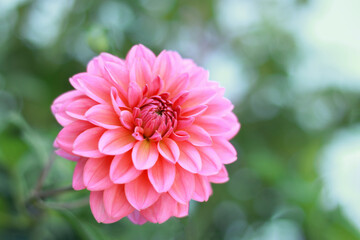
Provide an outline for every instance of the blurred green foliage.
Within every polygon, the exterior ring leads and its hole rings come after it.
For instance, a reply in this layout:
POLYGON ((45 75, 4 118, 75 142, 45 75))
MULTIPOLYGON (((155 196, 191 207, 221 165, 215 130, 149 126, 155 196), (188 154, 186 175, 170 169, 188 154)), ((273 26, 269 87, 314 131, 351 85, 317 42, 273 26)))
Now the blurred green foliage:
MULTIPOLYGON (((360 103, 359 95, 350 90, 340 90, 332 87, 310 92, 295 92, 292 86, 290 69, 301 60, 301 51, 295 31, 286 27, 282 13, 290 9, 295 13, 305 8, 309 1, 255 1, 253 14, 258 20, 249 26, 223 27, 217 11, 224 1, 218 0, 134 0, 120 1, 64 0, 53 1, 39 0, 4 1, 0 17, 0 239, 225 239, 229 240, 242 239, 360 239, 359 233, 342 215, 340 209, 326 210, 322 204, 322 186, 317 167, 319 152, 336 129, 359 122, 360 114, 356 110, 360 103), (54 98, 71 88, 68 78, 76 73, 85 71, 85 64, 94 56, 104 51, 123 57, 133 44, 142 43, 158 53, 165 48, 179 51, 183 56, 193 58, 201 65, 207 59, 207 53, 215 49, 226 50, 234 55, 238 68, 243 70, 242 81, 247 83, 247 91, 236 104, 235 111, 243 127, 233 142, 239 152, 239 160, 227 167, 231 181, 222 185, 214 185, 214 194, 207 203, 192 203, 189 217, 182 219, 172 219, 162 225, 146 224, 138 227, 125 219, 110 225, 98 224, 92 216, 89 207, 80 202, 89 195, 86 191, 73 191, 54 197, 27 202, 33 191, 43 168, 51 157, 53 140, 60 129, 50 111, 50 106, 54 98), (318 101, 337 116, 320 127, 311 126, 315 110, 310 107, 318 101)), ((74 163, 57 157, 44 183, 44 190, 70 186, 74 163)), ((242 83, 233 82, 233 88, 243 88, 242 83)))

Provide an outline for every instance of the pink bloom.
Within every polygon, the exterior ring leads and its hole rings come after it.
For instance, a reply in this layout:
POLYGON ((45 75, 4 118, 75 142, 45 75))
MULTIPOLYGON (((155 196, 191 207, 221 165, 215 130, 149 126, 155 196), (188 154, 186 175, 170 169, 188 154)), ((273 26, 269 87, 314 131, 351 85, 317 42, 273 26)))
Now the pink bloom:
POLYGON ((52 105, 52 111, 59 123, 63 126, 54 143, 58 155, 77 162, 73 177, 73 187, 76 191, 87 188, 90 192, 90 205, 92 213, 98 222, 109 223, 117 221, 126 216, 135 223, 142 224, 146 222, 161 223, 173 216, 181 217, 188 216, 189 200, 207 201, 212 192, 211 183, 223 183, 228 181, 228 174, 224 165, 234 162, 237 158, 236 149, 228 142, 239 132, 240 124, 232 111, 233 106, 229 100, 223 97, 224 89, 219 87, 217 83, 208 80, 208 72, 194 64, 192 60, 182 58, 177 52, 165 51, 156 56, 148 49, 141 45, 135 45, 123 60, 104 52, 89 62, 86 72, 77 74, 69 80, 74 89, 59 96, 52 105))

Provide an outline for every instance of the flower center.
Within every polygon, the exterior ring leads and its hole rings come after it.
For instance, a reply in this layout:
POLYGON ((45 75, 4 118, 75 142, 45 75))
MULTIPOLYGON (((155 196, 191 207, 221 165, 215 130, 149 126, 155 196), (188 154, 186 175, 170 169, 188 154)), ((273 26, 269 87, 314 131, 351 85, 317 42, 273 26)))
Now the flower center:
POLYGON ((142 120, 142 127, 144 130, 143 136, 147 138, 155 138, 168 137, 173 131, 177 124, 177 115, 178 115, 177 111, 174 111, 172 107, 172 102, 168 100, 166 95, 162 95, 158 96, 154 96, 145 100, 140 108, 140 117, 142 120))

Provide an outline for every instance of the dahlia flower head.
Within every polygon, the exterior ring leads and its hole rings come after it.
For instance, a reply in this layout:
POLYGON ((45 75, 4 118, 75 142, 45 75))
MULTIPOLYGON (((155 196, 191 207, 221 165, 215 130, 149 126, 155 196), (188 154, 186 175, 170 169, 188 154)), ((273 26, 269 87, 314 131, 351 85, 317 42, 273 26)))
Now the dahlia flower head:
POLYGON ((76 89, 66 92, 55 99, 51 108, 56 119, 64 127, 57 136, 54 144, 57 154, 65 158, 76 162, 72 185, 75 190, 86 189, 90 191, 90 208, 96 220, 103 223, 113 223, 127 216, 133 223, 142 224, 148 221, 155 223, 163 223, 171 217, 183 217, 188 215, 190 199, 201 202, 207 201, 212 192, 211 183, 223 183, 228 181, 228 174, 224 164, 230 164, 237 159, 236 150, 229 141, 240 130, 240 125, 234 113, 232 103, 223 96, 225 90, 215 82, 209 81, 208 72, 195 64, 192 60, 183 58, 176 52, 163 50, 157 57, 153 52, 142 45, 136 45, 130 49, 125 60, 103 52, 88 63, 86 72, 77 74, 70 78, 70 83, 76 89))

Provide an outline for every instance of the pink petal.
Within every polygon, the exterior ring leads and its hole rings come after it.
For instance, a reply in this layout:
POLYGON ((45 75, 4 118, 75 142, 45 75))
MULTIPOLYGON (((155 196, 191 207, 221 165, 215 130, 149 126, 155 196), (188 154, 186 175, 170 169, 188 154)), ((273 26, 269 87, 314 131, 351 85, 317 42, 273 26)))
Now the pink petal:
POLYGON ((59 96, 54 100, 53 104, 57 104, 64 103, 69 101, 73 101, 80 98, 78 97, 82 97, 81 98, 85 96, 83 93, 77 90, 71 90, 69 91, 64 93, 59 96))
POLYGON ((134 208, 130 205, 126 198, 124 189, 124 185, 118 185, 116 184, 111 187, 104 190, 103 197, 104 207, 106 211, 107 214, 113 218, 122 218, 128 215, 133 212, 134 208))
POLYGON ((195 123, 203 128, 212 136, 220 136, 225 134, 231 130, 231 126, 226 123, 223 119, 215 117, 204 116, 200 116, 196 118, 195 123))
POLYGON ((122 110, 124 111, 121 111, 120 122, 121 120, 122 125, 126 128, 130 130, 133 130, 135 126, 133 114, 130 112, 126 110, 122 110))
POLYGON ((174 210, 174 216, 179 218, 187 216, 189 212, 189 202, 185 203, 187 204, 182 204, 178 202, 177 201, 177 205, 175 209, 174 210))
POLYGON ((134 60, 139 58, 141 59, 145 59, 150 66, 152 66, 154 63, 156 57, 154 53, 150 50, 141 44, 137 45, 136 45, 131 48, 126 57, 126 62, 128 63, 128 67, 132 65, 134 60))
POLYGON ((99 143, 99 149, 102 153, 110 155, 115 155, 124 153, 128 151, 132 148, 135 143, 135 140, 131 134, 127 129, 121 127, 116 129, 111 130, 107 130, 101 137, 99 143))
POLYGON ((202 160, 202 167, 200 172, 198 173, 205 176, 208 176, 216 174, 221 170, 222 166, 223 166, 219 157, 212 147, 202 147, 198 149, 202 160))
POLYGON ((108 75, 105 70, 105 64, 111 62, 111 63, 115 63, 122 66, 123 64, 124 66, 124 61, 121 59, 115 56, 108 53, 101 53, 100 55, 92 59, 87 66, 87 72, 93 75, 94 75, 102 77, 109 78, 108 75))
POLYGON ((120 155, 116 155, 112 161, 110 169, 110 177, 113 182, 119 184, 126 183, 131 181, 138 177, 142 172, 142 171, 137 170, 133 165, 130 151, 120 155))
POLYGON ((148 169, 148 176, 151 183, 156 191, 160 193, 163 192, 167 192, 171 187, 175 179, 175 165, 160 157, 156 163, 152 168, 148 169))
POLYGON ((224 122, 226 125, 231 127, 223 136, 228 140, 232 139, 239 131, 241 126, 239 122, 238 121, 237 116, 232 112, 230 112, 223 117, 224 122))
POLYGON ((100 62, 100 57, 98 56, 96 57, 95 57, 91 60, 90 61, 87 65, 87 73, 91 73, 89 74, 99 76, 101 77, 103 76, 103 72, 100 65, 99 60, 100 62))
POLYGON ((185 131, 182 130, 178 131, 174 131, 171 136, 172 139, 178 142, 184 141, 188 139, 189 139, 189 134, 185 131))
POLYGON ((196 173, 200 171, 202 166, 202 163, 200 155, 197 149, 191 144, 187 142, 178 142, 178 145, 180 150, 180 154, 178 162, 181 167, 192 173, 196 173))
POLYGON ((180 117, 182 118, 178 118, 177 127, 178 130, 187 128, 188 127, 192 125, 195 119, 194 117, 188 117, 184 118, 180 117))
POLYGON ((135 139, 139 141, 143 141, 144 140, 144 136, 143 135, 144 131, 142 127, 137 127, 139 126, 135 127, 134 132, 132 135, 135 139))
POLYGON ((86 94, 87 96, 100 103, 111 103, 110 92, 110 90, 112 86, 109 82, 104 79, 103 78, 88 74, 89 73, 79 73, 74 76, 70 79, 70 83, 78 90, 86 94))
POLYGON ((173 163, 176 163, 178 160, 180 155, 180 151, 178 146, 175 141, 169 138, 165 138, 158 142, 158 143, 157 147, 160 154, 166 159, 173 163))
POLYGON ((63 126, 64 126, 68 125, 76 120, 65 112, 68 104, 77 99, 84 97, 85 95, 81 92, 77 90, 72 90, 60 95, 60 96, 56 98, 51 106, 51 110, 55 117, 58 122, 63 126))
POLYGON ((207 201, 212 193, 212 189, 207 177, 206 177, 199 175, 196 174, 195 177, 195 190, 193 194, 192 199, 194 199, 196 201, 202 202, 207 201))
MULTIPOLYGON (((180 67, 182 67, 184 59, 182 58, 178 52, 174 51, 170 51, 172 50, 166 52, 169 54, 170 59, 173 64, 177 64, 182 66, 180 67)), ((179 67, 176 71, 178 72, 179 71, 183 70, 183 69, 179 67)))
POLYGON ((130 82, 128 90, 128 97, 129 107, 132 108, 138 106, 138 105, 142 99, 142 91, 138 84, 135 82, 130 82))
POLYGON ((96 158, 105 156, 103 155, 105 154, 100 153, 98 149, 98 143, 100 138, 104 132, 105 130, 102 128, 98 127, 94 127, 89 129, 88 129, 81 133, 75 140, 73 146, 73 153, 81 156, 88 157, 96 158))
POLYGON ((139 210, 144 209, 150 206, 155 203, 158 198, 159 198, 160 194, 156 192, 152 185, 149 181, 146 173, 143 173, 137 178, 131 182, 125 184, 125 193, 127 198, 129 202, 135 209, 139 210))
POLYGON ((151 67, 150 66, 145 59, 139 58, 134 60, 132 65, 130 67, 130 81, 132 82, 136 82, 141 89, 145 86, 145 84, 151 81, 152 79, 151 67))
POLYGON ((83 178, 84 184, 87 188, 88 190, 92 191, 96 191, 103 190, 113 185, 113 184, 109 177, 109 171, 112 158, 113 157, 104 157, 102 158, 89 158, 86 163, 84 169, 83 178))
POLYGON ((129 80, 129 73, 125 65, 123 65, 111 62, 106 62, 104 65, 104 67, 110 78, 118 87, 118 89, 126 89, 128 88, 129 80))
POLYGON ((241 127, 241 124, 240 123, 236 123, 233 125, 232 126, 231 130, 224 135, 225 138, 229 140, 233 139, 239 131, 241 127))
POLYGON ((85 116, 85 112, 90 108, 96 104, 98 104, 96 102, 91 99, 87 97, 85 98, 81 98, 70 103, 66 108, 66 113, 70 116, 77 119, 82 120, 86 120, 85 116))
POLYGON ((208 107, 204 113, 205 115, 214 116, 222 116, 231 111, 234 107, 232 103, 227 99, 221 96, 217 95, 216 97, 209 102, 207 104, 208 107))
POLYGON ((122 65, 124 65, 124 60, 119 58, 119 57, 113 55, 105 52, 104 52, 99 55, 99 57, 105 62, 112 62, 122 65))
POLYGON ((54 151, 56 152, 55 153, 59 156, 62 157, 71 161, 73 161, 77 162, 80 158, 80 157, 66 151, 62 149, 58 149, 54 151))
POLYGON ((108 129, 114 129, 118 128, 121 124, 119 118, 119 117, 111 106, 106 104, 99 104, 94 106, 87 111, 85 115, 87 120, 95 125, 108 129))
POLYGON ((147 96, 151 97, 152 96, 158 94, 161 89, 162 89, 164 84, 162 79, 158 76, 156 77, 147 85, 148 87, 148 91, 147 96))
POLYGON ((188 117, 193 116, 193 117, 201 114, 205 112, 208 107, 206 106, 208 105, 199 105, 195 106, 187 108, 182 109, 181 114, 182 117, 188 117))
POLYGON ((170 217, 174 215, 174 210, 177 206, 177 202, 166 193, 165 194, 161 194, 161 195, 157 201, 151 206, 141 211, 141 214, 149 221, 155 223, 162 223, 169 219, 170 217))
POLYGON ((104 207, 103 196, 103 191, 94 191, 90 192, 90 207, 93 214, 97 222, 101 223, 111 223, 115 222, 119 220, 119 218, 113 218, 109 216, 106 212, 104 207))
POLYGON ((80 190, 85 189, 85 186, 83 180, 83 175, 84 167, 87 161, 87 158, 80 158, 75 167, 73 175, 72 186, 74 190, 80 190))
MULTIPOLYGON (((60 125, 64 127, 77 120, 67 114, 66 113, 64 108, 60 113, 60 111, 55 113, 54 114, 55 117, 57 121, 60 125)), ((53 112, 55 111, 53 110, 52 110, 53 112)))
POLYGON ((94 127, 93 125, 87 122, 79 120, 76 121, 64 127, 59 133, 56 139, 57 144, 63 149, 68 152, 72 152, 73 148, 73 144, 78 135, 87 129, 90 128, 94 127))
POLYGON ((189 92, 188 97, 187 95, 186 99, 181 105, 182 108, 187 108, 205 104, 215 97, 217 93, 216 90, 215 90, 211 88, 202 88, 200 89, 195 89, 189 92))
POLYGON ((161 141, 162 139, 162 135, 157 131, 159 130, 155 130, 155 132, 149 139, 154 141, 157 142, 161 141))
POLYGON ((173 103, 173 108, 177 108, 177 107, 182 105, 187 99, 190 93, 189 92, 189 91, 184 90, 182 91, 176 96, 172 99, 173 103))
POLYGON ((121 113, 120 108, 125 107, 126 107, 126 105, 123 100, 124 99, 120 98, 119 91, 114 87, 112 87, 110 91, 111 102, 114 109, 114 110, 119 117, 121 113))
POLYGON ((169 53, 164 50, 164 51, 161 52, 156 59, 153 68, 153 76, 160 76, 160 78, 164 80, 165 88, 166 90, 166 84, 169 79, 170 79, 172 72, 171 60, 170 59, 169 53))
POLYGON ((55 148, 59 148, 60 147, 59 144, 58 145, 56 138, 53 143, 53 147, 55 148))
POLYGON ((182 204, 187 204, 190 200, 192 196, 195 189, 195 183, 194 174, 191 173, 183 169, 179 166, 177 164, 176 169, 176 174, 174 182, 171 188, 168 192, 176 201, 182 204))
POLYGON ((186 131, 189 135, 191 137, 187 140, 195 146, 211 146, 212 144, 212 139, 208 132, 206 132, 203 128, 199 126, 194 124, 187 128, 186 131))
POLYGON ((145 140, 137 142, 134 146, 132 153, 132 157, 133 163, 136 169, 141 170, 143 170, 151 168, 156 162, 158 158, 159 154, 158 149, 157 151, 156 143, 152 141, 145 139, 145 140))
POLYGON ((139 211, 135 210, 130 214, 128 215, 128 219, 135 224, 142 225, 147 222, 147 219, 143 217, 141 213, 139 211))
POLYGON ((237 160, 237 153, 235 148, 233 146, 229 141, 222 137, 213 137, 213 145, 212 147, 220 158, 223 164, 229 164, 237 160))
POLYGON ((189 75, 186 73, 180 75, 176 78, 172 82, 168 83, 166 91, 170 93, 172 97, 175 96, 181 91, 185 89, 187 89, 187 87, 189 83, 189 75))
POLYGON ((190 76, 188 88, 191 89, 199 86, 200 85, 205 84, 210 85, 209 82, 207 82, 209 78, 209 72, 200 67, 194 66, 190 69, 189 70, 189 74, 190 76))
POLYGON ((224 183, 228 181, 229 179, 227 170, 226 170, 225 166, 222 166, 222 168, 219 173, 216 174, 211 176, 208 176, 208 180, 213 183, 224 183))

